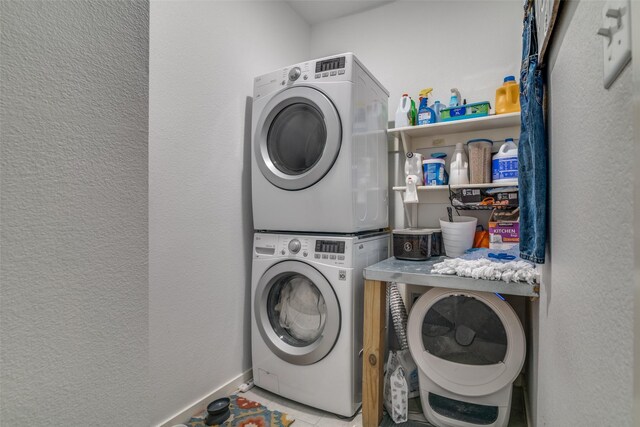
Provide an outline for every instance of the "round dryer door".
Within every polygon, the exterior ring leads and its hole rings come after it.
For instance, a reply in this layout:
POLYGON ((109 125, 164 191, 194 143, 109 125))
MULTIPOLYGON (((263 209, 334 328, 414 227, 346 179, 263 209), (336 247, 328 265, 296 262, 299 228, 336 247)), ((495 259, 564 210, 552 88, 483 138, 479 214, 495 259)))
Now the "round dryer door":
POLYGON ((261 336, 273 353, 287 362, 298 365, 308 365, 318 362, 330 352, 338 338, 341 321, 340 308, 336 295, 327 279, 316 269, 305 263, 297 261, 284 261, 273 266, 264 273, 257 286, 254 303, 254 313, 261 336))
POLYGON ((525 349, 524 333, 520 322, 510 305, 493 294, 467 291, 455 291, 437 288, 425 293, 413 306, 408 325, 408 336, 411 353, 420 369, 430 378, 440 386, 452 392, 468 396, 477 396, 492 393, 504 387, 515 379, 524 363, 525 349))
POLYGON ((323 93, 310 87, 299 86, 284 90, 273 97, 265 107, 262 115, 259 119, 254 138, 254 153, 258 165, 264 177, 277 187, 287 190, 300 190, 311 186, 323 178, 333 165, 340 150, 342 134, 340 118, 334 105, 323 93))

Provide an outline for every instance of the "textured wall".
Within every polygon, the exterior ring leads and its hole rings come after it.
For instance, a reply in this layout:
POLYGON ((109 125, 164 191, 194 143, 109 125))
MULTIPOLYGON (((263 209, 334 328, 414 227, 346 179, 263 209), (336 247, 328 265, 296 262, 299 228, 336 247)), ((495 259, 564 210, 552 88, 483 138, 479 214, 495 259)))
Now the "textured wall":
POLYGON ((534 331, 537 335, 537 357, 533 359, 533 373, 539 375, 531 388, 537 426, 631 426, 633 366, 633 161, 631 91, 631 66, 627 68, 608 91, 603 88, 603 62, 602 39, 594 33, 600 25, 603 2, 589 1, 567 6, 567 14, 559 24, 551 55, 549 88, 550 182, 551 197, 549 263, 545 268, 540 301, 533 306, 534 331))
POLYGON ((402 93, 408 92, 417 103, 419 91, 427 87, 434 87, 434 92, 430 102, 437 100, 448 104, 450 96, 450 89, 456 87, 469 102, 488 101, 494 106, 496 88, 502 84, 504 75, 518 74, 520 61, 520 38, 522 23, 522 1, 397 1, 367 11, 312 26, 311 57, 319 57, 347 51, 355 52, 362 61, 390 92, 389 105, 389 119, 393 120, 402 93))
POLYGON ((148 372, 147 168, 148 114, 148 4, 144 2, 1 2, 2 43, 1 47, 2 191, 2 249, 0 317, 1 329, 0 425, 147 425, 148 372))
POLYGON ((250 327, 250 281, 252 234, 249 135, 251 105, 246 102, 252 96, 254 76, 308 59, 309 26, 284 2, 192 1, 174 2, 152 1, 151 6, 150 108, 150 369, 152 386, 153 424, 164 421, 251 368, 250 327))

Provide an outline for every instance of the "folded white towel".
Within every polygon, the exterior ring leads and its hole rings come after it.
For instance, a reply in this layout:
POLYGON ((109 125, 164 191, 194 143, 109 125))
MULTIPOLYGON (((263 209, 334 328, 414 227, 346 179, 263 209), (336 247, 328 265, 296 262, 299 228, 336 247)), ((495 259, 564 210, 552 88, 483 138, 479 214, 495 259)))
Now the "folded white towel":
POLYGON ((435 274, 454 275, 465 277, 470 277, 475 279, 500 280, 507 282, 525 282, 530 284, 539 283, 539 273, 530 262, 521 260, 508 262, 495 262, 485 258, 481 259, 469 260, 458 258, 451 258, 439 263, 434 264, 431 272, 435 274))

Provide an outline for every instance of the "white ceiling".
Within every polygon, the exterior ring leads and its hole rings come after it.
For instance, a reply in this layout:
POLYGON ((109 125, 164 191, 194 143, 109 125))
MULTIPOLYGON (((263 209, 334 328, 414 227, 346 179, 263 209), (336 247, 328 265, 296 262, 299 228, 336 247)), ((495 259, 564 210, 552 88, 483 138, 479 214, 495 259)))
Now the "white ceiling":
POLYGON ((345 1, 331 0, 285 0, 308 24, 312 25, 375 8, 385 4, 392 2, 396 0, 349 0, 345 1))

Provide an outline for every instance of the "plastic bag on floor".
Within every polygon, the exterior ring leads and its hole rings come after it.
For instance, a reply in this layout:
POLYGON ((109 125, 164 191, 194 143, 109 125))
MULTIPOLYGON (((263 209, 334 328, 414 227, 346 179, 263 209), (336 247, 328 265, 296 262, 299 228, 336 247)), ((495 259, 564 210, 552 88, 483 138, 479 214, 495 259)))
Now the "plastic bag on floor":
POLYGON ((408 382, 406 378, 405 370, 402 365, 401 359, 397 354, 405 350, 398 352, 390 351, 385 375, 383 391, 384 403, 386 409, 394 423, 399 423, 406 422, 408 418, 408 409, 409 389, 408 382))

